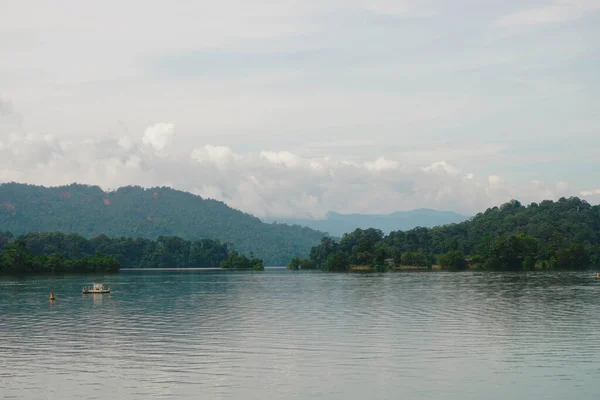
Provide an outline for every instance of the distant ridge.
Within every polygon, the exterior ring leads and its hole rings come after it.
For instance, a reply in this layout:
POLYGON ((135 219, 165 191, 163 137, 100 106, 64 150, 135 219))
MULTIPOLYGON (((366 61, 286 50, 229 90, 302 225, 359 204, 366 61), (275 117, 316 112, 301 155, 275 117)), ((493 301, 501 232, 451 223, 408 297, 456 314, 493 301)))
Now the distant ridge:
POLYGON ((262 258, 266 265, 285 265, 291 257, 307 257, 311 247, 319 243, 324 234, 305 227, 265 223, 251 215, 232 208, 220 201, 205 199, 193 194, 164 187, 144 189, 138 186, 129 186, 106 192, 99 187, 79 184, 56 187, 46 187, 15 183, 0 184, 0 231, 9 231, 16 235, 34 232, 67 232, 78 233, 86 237, 105 235, 111 237, 127 237, 155 239, 161 236, 176 236, 191 240, 206 238, 232 244, 237 251, 262 258))
POLYGON ((336 237, 340 237, 345 233, 351 232, 358 228, 362 229, 373 228, 380 229, 386 234, 392 231, 404 230, 409 230, 418 227, 431 227, 455 223, 459 223, 468 220, 470 217, 450 211, 441 211, 424 208, 407 211, 400 211, 389 214, 342 214, 334 212, 327 213, 327 218, 322 220, 306 219, 269 219, 264 221, 274 221, 298 225, 324 232, 336 237))

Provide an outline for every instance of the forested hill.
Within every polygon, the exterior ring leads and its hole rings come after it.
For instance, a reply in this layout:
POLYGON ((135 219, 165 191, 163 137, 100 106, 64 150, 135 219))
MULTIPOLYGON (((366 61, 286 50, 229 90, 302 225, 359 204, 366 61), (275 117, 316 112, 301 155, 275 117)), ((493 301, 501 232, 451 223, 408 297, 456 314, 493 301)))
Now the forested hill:
POLYGON ((321 244, 310 251, 312 261, 331 270, 345 270, 351 265, 380 265, 388 258, 398 265, 426 266, 437 263, 450 268, 463 268, 469 263, 491 268, 526 269, 537 267, 558 268, 581 268, 590 265, 600 265, 600 206, 592 206, 579 198, 561 199, 557 201, 545 201, 524 206, 519 201, 512 201, 501 206, 488 209, 465 222, 432 228, 417 228, 404 232, 398 231, 385 235, 378 229, 356 230, 343 236, 338 244, 330 238, 324 238, 321 244))
POLYGON ((205 239, 218 239, 223 243, 230 243, 236 251, 262 258, 266 265, 284 265, 293 256, 307 256, 311 247, 319 243, 324 234, 305 227, 264 223, 255 217, 229 207, 222 202, 202 198, 192 194, 164 187, 148 189, 135 186, 123 187, 115 191, 104 192, 100 187, 77 184, 59 187, 46 187, 14 183, 0 184, 0 229, 18 235, 34 232, 55 232, 78 233, 86 237, 95 237, 103 234, 109 237, 125 237, 155 239, 161 236, 175 236, 190 240, 205 239))

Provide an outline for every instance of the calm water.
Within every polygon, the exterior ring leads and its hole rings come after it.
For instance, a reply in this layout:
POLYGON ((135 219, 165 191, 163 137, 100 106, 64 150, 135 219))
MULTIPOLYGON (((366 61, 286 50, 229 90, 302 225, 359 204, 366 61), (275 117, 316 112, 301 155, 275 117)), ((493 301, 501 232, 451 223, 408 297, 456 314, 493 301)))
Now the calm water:
POLYGON ((232 273, 217 271, 124 271, 117 275, 95 278, 112 287, 112 295, 81 295, 81 287, 95 279, 89 276, 0 278, 0 398, 39 399, 123 398, 284 399, 595 399, 600 398, 600 281, 591 273, 396 273, 364 275, 303 273, 273 270, 262 273, 232 273), (50 289, 58 296, 53 305, 47 300, 50 289))

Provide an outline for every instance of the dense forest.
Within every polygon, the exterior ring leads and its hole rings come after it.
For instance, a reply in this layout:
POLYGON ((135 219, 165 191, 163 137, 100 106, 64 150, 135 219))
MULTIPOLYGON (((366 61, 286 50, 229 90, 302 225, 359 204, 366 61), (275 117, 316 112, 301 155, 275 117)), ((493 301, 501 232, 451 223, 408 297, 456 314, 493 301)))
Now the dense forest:
MULTIPOLYGON (((345 271, 354 266, 369 266, 379 269, 394 265, 430 267, 435 264, 447 269, 463 269, 471 267, 518 270, 540 268, 578 269, 593 265, 600 265, 600 206, 593 206, 578 198, 562 198, 557 201, 544 201, 526 206, 514 200, 499 207, 491 208, 465 222, 432 228, 417 228, 404 232, 398 231, 385 235, 378 229, 358 229, 343 236, 339 242, 327 237, 323 238, 321 244, 312 248, 309 259, 318 266, 333 271, 345 271)), ((293 269, 306 260, 298 259, 289 263, 293 269)))
POLYGON ((98 253, 93 255, 89 255, 68 259, 58 254, 47 255, 41 254, 35 254, 28 250, 26 241, 22 239, 13 241, 9 241, 10 235, 4 234, 0 234, 0 240, 2 243, 2 247, 0 251, 0 274, 20 274, 43 273, 78 273, 101 272, 118 272, 120 268, 120 264, 115 257, 98 253))
POLYGON ((268 265, 284 265, 291 257, 307 257, 311 247, 318 244, 324 234, 320 232, 298 226, 264 223, 256 217, 231 208, 221 202, 202 198, 192 194, 167 188, 144 189, 136 186, 124 187, 106 193, 98 187, 75 184, 59 187, 46 187, 14 183, 0 184, 0 228, 18 235, 34 232, 55 232, 78 233, 88 238, 104 235, 111 238, 129 237, 155 240, 160 237, 175 236, 187 240, 212 239, 227 243, 228 247, 246 255, 253 253, 268 265))
POLYGON ((34 255, 45 256, 56 256, 66 260, 76 260, 101 254, 113 257, 124 268, 190 268, 219 267, 230 268, 231 266, 223 261, 242 259, 242 264, 236 263, 236 268, 244 267, 245 260, 253 261, 253 265, 246 268, 253 268, 259 261, 262 266, 262 260, 253 258, 249 259, 229 249, 226 245, 212 239, 202 239, 195 241, 189 241, 176 237, 160 237, 156 240, 124 238, 110 238, 104 235, 89 239, 77 234, 51 233, 32 233, 15 238, 11 233, 0 233, 0 250, 12 245, 17 242, 23 243, 26 251, 34 255))
POLYGON ((212 267, 254 269, 264 269, 262 254, 270 255, 265 264, 284 265, 283 257, 287 257, 291 269, 324 268, 331 271, 346 271, 352 266, 368 266, 381 270, 394 266, 429 267, 435 265, 450 269, 464 269, 470 267, 517 270, 539 268, 575 269, 600 264, 600 206, 593 206, 578 198, 544 201, 526 206, 514 200, 499 207, 491 208, 464 222, 431 228, 418 227, 407 231, 394 231, 386 235, 379 229, 358 229, 344 235, 339 242, 310 229, 277 224, 265 224, 256 218, 232 209, 222 203, 166 188, 146 190, 138 187, 128 187, 106 193, 95 187, 76 185, 59 188, 48 188, 15 184, 1 184, 0 189, 0 227, 14 229, 17 239, 10 234, 0 234, 3 270, 15 269, 17 264, 29 257, 22 268, 34 271, 53 265, 60 270, 99 268, 135 267, 140 268, 178 267, 212 267), (43 231, 61 230, 80 233, 30 233, 35 227, 43 231), (181 236, 162 234, 173 231, 181 236), (213 238, 222 235, 225 241, 213 238), (108 257, 101 260, 92 257, 108 257))
POLYGON ((263 260, 252 255, 248 257, 233 250, 218 241, 203 239, 195 241, 187 241, 177 237, 160 237, 156 240, 124 238, 109 238, 103 235, 91 239, 87 239, 77 234, 51 233, 32 233, 17 237, 7 232, 0 234, 0 273, 73 272, 114 272, 122 268, 197 268, 220 267, 226 269, 249 269, 257 271, 264 270, 263 260))

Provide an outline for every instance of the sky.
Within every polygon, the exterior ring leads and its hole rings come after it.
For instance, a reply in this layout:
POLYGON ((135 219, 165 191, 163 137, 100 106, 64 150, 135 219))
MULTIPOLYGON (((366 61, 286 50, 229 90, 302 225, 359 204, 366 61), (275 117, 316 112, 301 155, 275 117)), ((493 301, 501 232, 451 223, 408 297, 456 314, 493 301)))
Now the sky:
POLYGON ((55 1, 0 0, 0 182, 14 181, 52 186, 76 182, 98 185, 108 190, 125 185, 168 186, 224 201, 231 206, 261 217, 322 218, 327 212, 384 213, 425 207, 473 214, 515 198, 525 203, 578 195, 593 204, 600 203, 600 13, 600 0, 281 0, 161 1, 151 0, 55 1))

